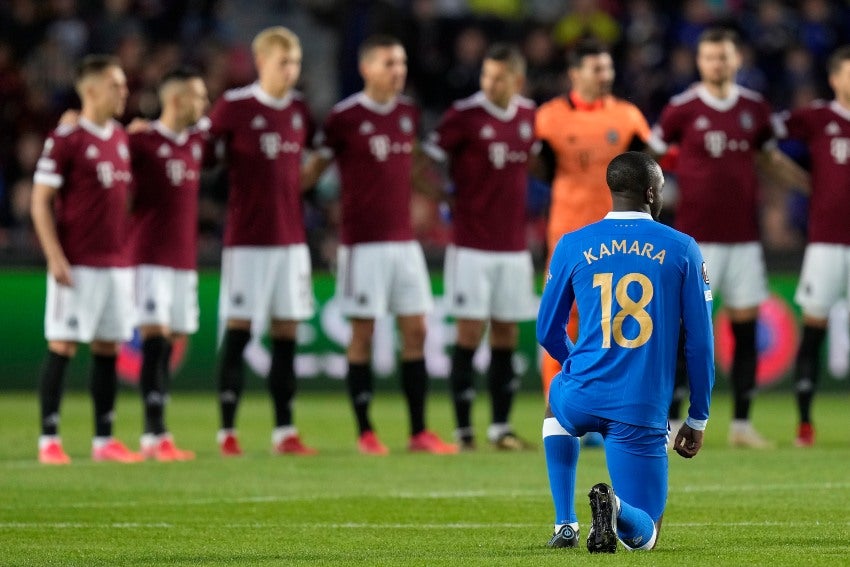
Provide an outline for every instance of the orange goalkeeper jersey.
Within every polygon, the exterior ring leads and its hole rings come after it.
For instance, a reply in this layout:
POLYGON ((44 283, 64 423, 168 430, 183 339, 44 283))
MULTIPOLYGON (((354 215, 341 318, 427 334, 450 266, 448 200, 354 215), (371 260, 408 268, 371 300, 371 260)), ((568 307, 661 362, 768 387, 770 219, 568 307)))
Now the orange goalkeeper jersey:
POLYGON ((556 166, 552 189, 552 197, 548 230, 549 253, 564 233, 576 230, 603 218, 612 209, 612 201, 606 181, 607 166, 615 156, 631 148, 636 140, 646 142, 650 135, 649 125, 639 109, 630 103, 612 96, 608 96, 594 103, 584 103, 572 92, 568 97, 559 97, 544 104, 537 111, 535 122, 536 138, 549 144, 555 155, 556 166))

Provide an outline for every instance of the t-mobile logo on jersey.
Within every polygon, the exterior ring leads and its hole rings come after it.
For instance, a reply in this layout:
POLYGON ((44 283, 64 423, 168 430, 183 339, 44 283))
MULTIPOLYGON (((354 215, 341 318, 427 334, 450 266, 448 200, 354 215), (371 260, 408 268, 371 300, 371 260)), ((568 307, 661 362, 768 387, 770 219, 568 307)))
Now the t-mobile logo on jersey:
POLYGON ((97 177, 101 184, 106 190, 112 187, 115 181, 120 181, 129 182, 131 178, 131 175, 129 171, 116 171, 112 162, 98 162, 96 166, 97 177))
POLYGON ((283 142, 279 133, 275 132, 262 133, 259 139, 261 150, 267 158, 271 160, 276 158, 279 153, 297 153, 300 149, 300 145, 296 142, 283 142))
POLYGON ((165 167, 167 177, 169 178, 173 186, 180 186, 186 176, 186 165, 182 160, 176 159, 171 159, 166 162, 165 167))
POLYGON ((830 143, 830 152, 836 163, 842 165, 846 164, 850 155, 850 139, 846 138, 837 138, 832 139, 830 143))
POLYGON ((523 151, 511 152, 507 144, 503 142, 491 142, 488 147, 489 158, 495 169, 503 169, 506 163, 510 162, 513 163, 519 162, 520 163, 527 161, 527 153, 523 151))
POLYGON ((401 143, 397 142, 391 143, 388 135, 376 135, 369 138, 369 145, 370 151, 375 157, 377 161, 381 162, 386 161, 390 154, 412 153, 412 144, 408 142, 401 143))
POLYGON ((749 142, 745 140, 727 139, 726 133, 722 131, 707 131, 704 136, 704 143, 706 151, 714 158, 718 158, 722 156, 725 150, 736 151, 745 151, 749 150, 749 142))

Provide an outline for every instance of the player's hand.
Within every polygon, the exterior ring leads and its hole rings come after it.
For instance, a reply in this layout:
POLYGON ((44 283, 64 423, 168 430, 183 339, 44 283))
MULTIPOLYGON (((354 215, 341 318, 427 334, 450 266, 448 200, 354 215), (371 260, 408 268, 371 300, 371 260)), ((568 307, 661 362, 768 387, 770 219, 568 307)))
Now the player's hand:
POLYGON ((73 281, 71 273, 71 267, 67 259, 64 255, 60 257, 48 260, 48 271, 52 277, 53 276, 57 283, 64 286, 73 287, 73 281))
POLYGON ((68 109, 61 115, 59 120, 58 125, 63 126, 75 126, 78 124, 80 116, 80 111, 72 109, 68 109))
POLYGON ((139 118, 134 118, 125 129, 130 134, 145 132, 150 129, 150 120, 139 118))
POLYGON ((683 423, 676 436, 673 448, 678 454, 684 458, 692 458, 698 453, 702 446, 704 432, 699 430, 695 430, 683 423))

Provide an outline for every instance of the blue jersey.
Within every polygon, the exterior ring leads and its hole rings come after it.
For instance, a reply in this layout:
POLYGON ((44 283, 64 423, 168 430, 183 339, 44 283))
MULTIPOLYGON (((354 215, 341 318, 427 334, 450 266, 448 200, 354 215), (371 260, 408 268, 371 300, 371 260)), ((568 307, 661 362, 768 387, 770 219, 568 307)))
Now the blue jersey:
POLYGON ((699 422, 707 421, 714 378, 714 359, 711 308, 712 299, 703 258, 693 238, 655 221, 645 212, 611 212, 602 220, 562 237, 554 252, 538 315, 537 332, 539 342, 563 367, 556 379, 563 381, 559 390, 564 394, 559 403, 601 417, 643 427, 666 428, 668 411, 673 392, 680 325, 685 333, 685 354, 691 390, 689 417, 699 422), (573 345, 565 331, 571 307, 575 300, 579 316, 579 340, 573 345))

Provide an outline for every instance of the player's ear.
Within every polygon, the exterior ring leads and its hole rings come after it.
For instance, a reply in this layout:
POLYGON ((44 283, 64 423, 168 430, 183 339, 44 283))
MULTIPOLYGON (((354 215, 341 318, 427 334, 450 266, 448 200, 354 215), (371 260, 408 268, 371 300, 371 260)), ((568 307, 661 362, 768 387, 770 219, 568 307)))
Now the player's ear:
POLYGON ((648 204, 653 204, 657 197, 656 190, 653 186, 649 186, 645 192, 645 202, 648 204))

